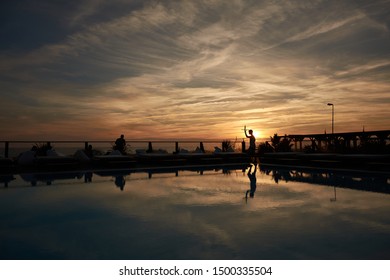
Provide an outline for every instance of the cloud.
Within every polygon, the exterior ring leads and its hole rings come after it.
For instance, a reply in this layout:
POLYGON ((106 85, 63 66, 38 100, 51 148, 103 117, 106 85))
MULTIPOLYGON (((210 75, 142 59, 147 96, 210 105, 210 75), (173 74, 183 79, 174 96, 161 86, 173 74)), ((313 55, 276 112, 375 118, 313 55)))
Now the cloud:
POLYGON ((390 60, 383 60, 381 61, 371 61, 365 64, 351 65, 346 70, 342 70, 335 72, 335 76, 337 77, 341 77, 354 76, 365 74, 365 75, 369 74, 366 72, 375 72, 377 75, 379 71, 384 70, 385 74, 387 69, 390 65, 390 60))
POLYGON ((311 27, 306 30, 287 39, 286 42, 291 42, 303 40, 316 36, 333 31, 344 26, 348 25, 353 22, 354 22, 362 19, 366 17, 362 14, 359 14, 351 16, 349 18, 337 20, 338 21, 328 22, 322 23, 311 27))
MULTIPOLYGON (((328 124, 328 109, 324 104, 331 102, 337 104, 337 113, 349 112, 337 120, 339 128, 349 130, 371 120, 375 128, 386 128, 387 122, 380 125, 377 119, 389 119, 388 113, 381 109, 375 118, 364 112, 365 120, 351 113, 348 106, 362 107, 363 101, 368 112, 382 106, 390 87, 388 80, 389 67, 388 52, 389 46, 388 27, 383 10, 386 3, 379 2, 363 5, 354 2, 318 1, 286 2, 282 4, 241 1, 196 1, 134 2, 130 4, 119 0, 109 3, 98 1, 82 1, 57 19, 66 26, 62 39, 27 50, 11 48, 1 50, 0 82, 3 92, 4 103, 9 105, 0 115, 4 123, 22 123, 17 117, 8 122, 11 116, 23 115, 38 123, 45 119, 54 126, 60 124, 62 119, 73 120, 78 127, 87 127, 91 133, 99 127, 95 119, 114 130, 134 126, 133 135, 144 135, 147 131, 165 131, 157 135, 169 136, 169 132, 188 131, 187 137, 206 137, 217 128, 228 127, 224 130, 230 137, 239 134, 241 126, 247 123, 272 135, 275 130, 283 129, 282 133, 320 131, 328 124)), ((8 135, 15 133, 14 124, 6 129, 8 135)))

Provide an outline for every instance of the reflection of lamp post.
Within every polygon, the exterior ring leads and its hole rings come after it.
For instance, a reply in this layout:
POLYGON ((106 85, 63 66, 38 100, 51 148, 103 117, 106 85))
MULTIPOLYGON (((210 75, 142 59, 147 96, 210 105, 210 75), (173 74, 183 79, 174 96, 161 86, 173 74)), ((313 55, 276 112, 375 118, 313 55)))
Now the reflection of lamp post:
MULTIPOLYGON (((335 144, 334 133, 334 104, 332 103, 327 103, 328 106, 332 106, 332 135, 330 143, 330 145, 333 141, 333 144, 335 144)), ((335 148, 333 145, 333 149, 335 149, 335 148)))
POLYGON ((334 187, 334 198, 330 198, 331 203, 332 202, 336 202, 337 201, 336 192, 336 187, 334 187))

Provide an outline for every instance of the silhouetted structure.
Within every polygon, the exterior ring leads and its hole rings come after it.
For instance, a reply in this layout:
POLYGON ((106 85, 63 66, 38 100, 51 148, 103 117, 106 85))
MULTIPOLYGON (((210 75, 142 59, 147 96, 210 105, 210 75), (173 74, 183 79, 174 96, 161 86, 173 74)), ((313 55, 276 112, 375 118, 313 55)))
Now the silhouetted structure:
POLYGON ((326 150, 337 152, 346 152, 351 151, 355 152, 378 153, 389 152, 385 142, 390 140, 390 130, 372 131, 364 131, 360 132, 349 132, 345 133, 323 134, 306 134, 296 135, 292 134, 284 136, 294 141, 296 151, 303 151, 302 141, 307 140, 312 141, 311 150, 312 152, 316 152, 326 150))

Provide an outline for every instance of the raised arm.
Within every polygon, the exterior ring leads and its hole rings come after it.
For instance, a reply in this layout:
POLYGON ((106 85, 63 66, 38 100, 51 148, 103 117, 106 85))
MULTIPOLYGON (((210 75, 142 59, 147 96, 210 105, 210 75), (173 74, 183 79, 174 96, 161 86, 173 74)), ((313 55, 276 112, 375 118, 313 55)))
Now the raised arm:
POLYGON ((247 138, 251 137, 247 135, 246 125, 245 127, 244 125, 244 129, 245 135, 247 138))

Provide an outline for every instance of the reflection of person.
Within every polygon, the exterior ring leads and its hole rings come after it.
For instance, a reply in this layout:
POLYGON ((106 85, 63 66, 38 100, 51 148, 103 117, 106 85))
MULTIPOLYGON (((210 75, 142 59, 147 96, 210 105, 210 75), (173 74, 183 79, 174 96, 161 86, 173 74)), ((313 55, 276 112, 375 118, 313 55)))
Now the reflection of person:
POLYGON ((244 128, 245 136, 250 139, 250 143, 249 147, 247 151, 250 155, 254 155, 255 153, 255 144, 256 140, 254 135, 253 134, 253 130, 249 129, 251 130, 248 131, 249 135, 247 134, 247 130, 245 125, 244 128))
POLYGON ((119 151, 123 154, 125 154, 126 142, 124 138, 124 135, 122 134, 119 139, 118 137, 115 142, 115 146, 114 149, 119 151))
POLYGON ((121 189, 121 191, 123 191, 125 184, 126 181, 124 176, 115 176, 115 185, 121 189))
POLYGON ((247 190, 245 198, 247 199, 249 193, 250 198, 253 198, 257 187, 256 185, 257 183, 256 174, 257 168, 257 164, 252 164, 249 169, 247 175, 250 181, 250 190, 247 190), (254 169, 252 172, 252 168, 254 165, 254 169))
POLYGON ((84 175, 84 179, 85 183, 89 183, 92 182, 93 173, 91 172, 86 172, 84 175))

